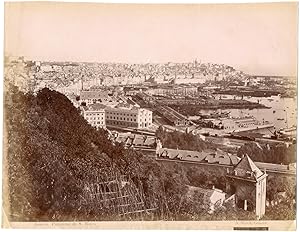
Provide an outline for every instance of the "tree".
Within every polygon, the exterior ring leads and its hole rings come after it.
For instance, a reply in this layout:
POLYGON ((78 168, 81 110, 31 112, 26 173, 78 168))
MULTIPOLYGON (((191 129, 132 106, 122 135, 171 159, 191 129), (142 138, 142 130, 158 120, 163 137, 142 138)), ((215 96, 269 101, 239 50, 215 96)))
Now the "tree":
POLYGON ((283 144, 271 145, 265 145, 259 144, 256 142, 251 142, 243 145, 238 151, 238 156, 241 157, 246 154, 248 154, 253 161, 270 163, 283 164, 288 164, 296 162, 296 146, 293 144, 288 147, 285 147, 287 146, 283 144))

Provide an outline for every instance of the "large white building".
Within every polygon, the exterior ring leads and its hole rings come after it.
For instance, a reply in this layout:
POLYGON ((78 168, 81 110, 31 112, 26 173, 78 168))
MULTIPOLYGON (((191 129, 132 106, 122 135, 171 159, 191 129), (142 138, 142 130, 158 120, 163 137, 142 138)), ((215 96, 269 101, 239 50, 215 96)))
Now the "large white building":
POLYGON ((114 107, 107 107, 105 111, 106 123, 108 126, 127 127, 131 127, 140 129, 144 129, 148 128, 152 126, 152 111, 134 106, 128 105, 123 105, 119 104, 118 106, 114 107))
POLYGON ((106 106, 99 103, 95 103, 97 104, 92 104, 88 106, 83 106, 82 109, 82 113, 84 117, 88 122, 91 125, 97 128, 104 128, 106 127, 105 116, 105 108, 106 106))

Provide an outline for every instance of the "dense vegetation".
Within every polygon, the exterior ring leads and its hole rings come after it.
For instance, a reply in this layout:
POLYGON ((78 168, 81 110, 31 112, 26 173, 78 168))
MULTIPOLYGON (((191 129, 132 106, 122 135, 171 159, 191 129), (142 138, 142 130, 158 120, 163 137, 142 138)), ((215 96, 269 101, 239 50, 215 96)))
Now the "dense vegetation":
POLYGON ((160 126, 156 132, 156 137, 162 142, 163 146, 169 148, 173 149, 192 150, 197 151, 201 151, 205 149, 215 149, 216 147, 214 144, 201 140, 199 136, 196 136, 191 133, 183 133, 179 131, 168 132, 166 131, 161 127, 160 126))
MULTIPOLYGON (((141 179, 147 202, 153 200, 159 203, 161 214, 159 219, 176 220, 206 220, 229 219, 251 219, 253 214, 240 212, 225 206, 215 214, 209 215, 194 202, 190 201, 186 194, 188 185, 209 187, 213 184, 220 188, 225 188, 222 185, 223 179, 211 176, 204 176, 196 171, 188 169, 176 164, 166 167, 161 165, 154 160, 132 150, 125 150, 121 144, 114 144, 108 139, 107 132, 103 130, 97 130, 89 125, 83 118, 80 113, 65 96, 57 92, 46 89, 40 90, 36 95, 23 93, 13 86, 9 86, 5 95, 5 132, 6 158, 4 168, 8 173, 9 209, 9 220, 25 221, 72 220, 115 220, 114 214, 109 218, 107 214, 94 205, 82 205, 81 200, 84 184, 95 181, 95 178, 114 172, 129 176, 134 180, 141 179)), ((164 132, 160 135, 163 142, 171 139, 172 146, 184 149, 192 149, 199 150, 205 148, 212 148, 211 144, 205 143, 194 136, 187 134, 184 140, 180 139, 183 135, 175 132, 170 136, 164 132)))
POLYGON ((255 142, 249 142, 242 146, 238 151, 238 154, 241 158, 243 154, 248 154, 253 161, 271 163, 282 164, 286 164, 295 163, 296 161, 296 144, 293 144, 288 147, 284 144, 276 145, 259 145, 255 142))
MULTIPOLYGON (((91 208, 81 207, 79 198, 82 194, 83 184, 95 180, 96 177, 113 172, 118 172, 122 174, 129 174, 133 177, 138 174, 147 181, 153 169, 160 170, 158 163, 150 164, 146 158, 137 153, 130 150, 124 150, 121 144, 113 145, 104 130, 97 131, 88 124, 73 105, 64 95, 48 89, 41 90, 36 96, 20 92, 12 86, 6 94, 5 103, 7 158, 9 182, 11 216, 16 220, 67 220, 72 218, 85 219, 99 218, 102 213, 91 208), (137 164, 144 163, 143 169, 137 164)), ((157 183, 152 180, 148 187, 150 193, 151 184, 157 183)), ((158 178, 161 172, 157 172, 158 178)))

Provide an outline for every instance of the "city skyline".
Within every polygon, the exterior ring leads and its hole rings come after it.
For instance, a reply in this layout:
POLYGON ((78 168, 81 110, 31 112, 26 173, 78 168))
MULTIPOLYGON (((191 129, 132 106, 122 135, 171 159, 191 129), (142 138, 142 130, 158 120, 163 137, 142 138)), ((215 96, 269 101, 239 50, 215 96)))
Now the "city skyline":
POLYGON ((21 55, 34 60, 42 60, 88 62, 148 63, 191 62, 195 59, 204 63, 216 63, 229 65, 250 74, 296 76, 297 70, 297 3, 258 4, 218 5, 172 5, 102 4, 58 3, 5 3, 5 52, 10 55, 21 55))

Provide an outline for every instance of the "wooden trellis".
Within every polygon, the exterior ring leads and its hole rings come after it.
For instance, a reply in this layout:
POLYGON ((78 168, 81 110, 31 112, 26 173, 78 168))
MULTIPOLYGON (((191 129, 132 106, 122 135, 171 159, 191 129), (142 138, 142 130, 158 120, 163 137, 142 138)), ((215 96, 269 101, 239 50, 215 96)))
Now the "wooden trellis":
POLYGON ((82 202, 82 204, 92 204, 101 210, 105 210, 112 215, 117 215, 121 218, 132 219, 136 219, 138 220, 143 219, 144 216, 153 216, 158 209, 158 205, 152 202, 146 206, 144 192, 141 183, 135 184, 130 177, 123 175, 115 175, 105 175, 100 178, 94 183, 86 183, 84 186, 84 192, 82 202))

